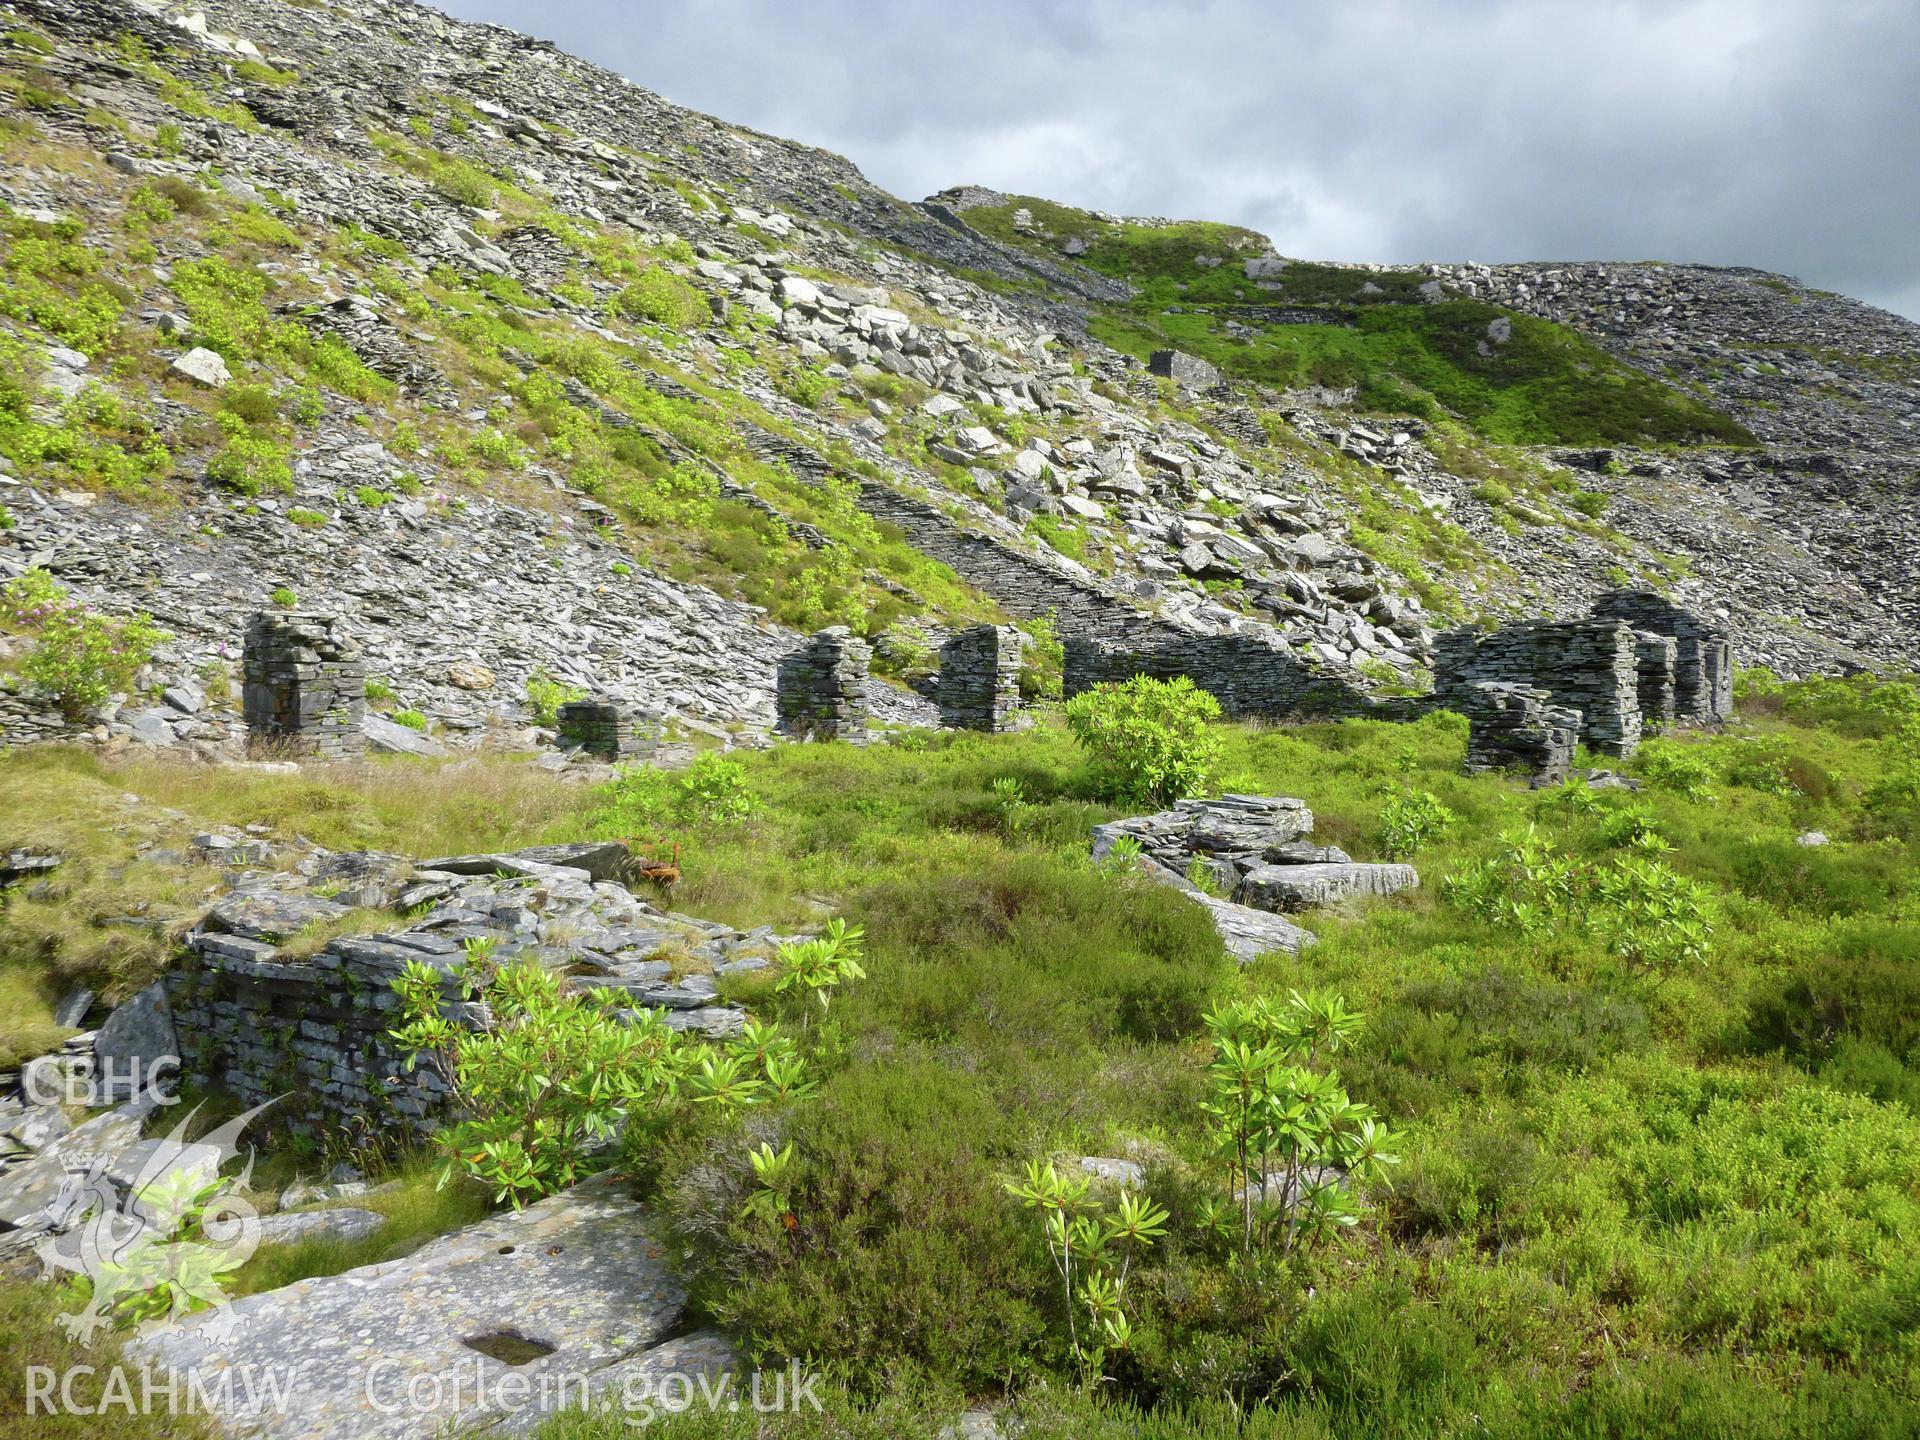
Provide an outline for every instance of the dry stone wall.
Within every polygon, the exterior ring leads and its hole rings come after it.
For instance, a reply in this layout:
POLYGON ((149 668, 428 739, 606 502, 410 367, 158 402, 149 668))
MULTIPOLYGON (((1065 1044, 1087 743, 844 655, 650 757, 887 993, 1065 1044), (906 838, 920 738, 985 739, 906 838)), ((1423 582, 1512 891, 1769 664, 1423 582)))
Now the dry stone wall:
POLYGON ((249 619, 244 639, 244 712, 249 732, 256 741, 288 745, 300 753, 333 760, 353 758, 365 752, 361 723, 366 710, 365 673, 360 651, 336 617, 319 613, 259 613, 249 619))
POLYGON ((1003 732, 1014 728, 1020 698, 1019 679, 1025 637, 1017 628, 982 625, 956 633, 942 645, 938 697, 943 725, 952 728, 1003 732))
POLYGON ((1619 619, 1650 635, 1669 638, 1673 641, 1672 708, 1675 721, 1691 724, 1721 723, 1732 717, 1732 638, 1730 632, 1675 604, 1655 592, 1643 590, 1615 590, 1599 596, 1593 607, 1594 616, 1619 619))
POLYGON ((1487 632, 1467 628, 1444 633, 1436 644, 1435 702, 1457 711, 1474 705, 1473 685, 1485 681, 1523 682, 1547 693, 1555 704, 1580 713, 1580 738, 1594 749, 1618 756, 1631 755, 1641 740, 1638 643, 1632 630, 1621 620, 1590 619, 1568 622, 1528 621, 1487 632))
POLYGON ((1064 692, 1069 698, 1099 684, 1121 682, 1140 674, 1162 679, 1185 676, 1217 698, 1228 717, 1277 719, 1368 714, 1397 718, 1409 708, 1376 700, 1342 677, 1316 668, 1291 652, 1254 634, 1192 635, 1175 634, 1120 649, 1078 637, 1065 641, 1064 692))
POLYGON ((871 647, 843 625, 818 631, 807 645, 783 659, 778 669, 776 698, 780 731, 792 738, 861 742, 866 738, 869 709, 871 647))
POLYGON ((1459 705, 1470 721, 1466 768, 1468 774, 1513 770, 1525 771, 1538 784, 1555 785, 1568 779, 1579 735, 1581 716, 1577 711, 1553 704, 1550 692, 1510 682, 1479 682, 1467 687, 1459 705))
POLYGON ((462 957, 458 943, 412 935, 401 945, 385 937, 343 938, 304 962, 268 958, 274 947, 235 936, 207 935, 194 940, 195 963, 168 976, 169 999, 187 1073, 211 1080, 249 1107, 284 1097, 291 1102, 277 1122, 300 1132, 340 1123, 382 1129, 392 1123, 423 1131, 446 1098, 446 1083, 430 1065, 410 1069, 388 1032, 397 1022, 397 999, 390 986, 410 959, 432 964, 443 973, 450 1015, 465 1015, 450 972, 462 957))
POLYGON ((560 707, 557 717, 557 735, 562 746, 576 747, 599 758, 614 762, 639 761, 652 754, 658 743, 659 717, 632 703, 601 695, 567 703, 560 707))
POLYGON ((609 989, 626 997, 631 1008, 658 1009, 669 1028, 718 1038, 737 1032, 745 1017, 717 996, 720 977, 766 965, 781 937, 658 910, 616 882, 631 857, 621 842, 585 843, 415 861, 373 852, 315 852, 288 870, 237 876, 186 938, 187 958, 163 980, 185 1074, 216 1084, 249 1105, 279 1098, 274 1122, 299 1130, 425 1128, 446 1099, 446 1088, 430 1063, 411 1069, 389 1034, 399 1015, 392 983, 411 964, 424 964, 440 975, 443 1013, 460 1024, 476 1019, 456 979, 471 942, 485 941, 495 961, 533 964, 568 976, 568 986, 609 989), (340 921, 358 908, 393 911, 391 930, 337 937, 309 956, 289 943, 309 926, 340 921), (684 951, 712 969, 674 979, 672 962, 654 957, 667 947, 684 951))

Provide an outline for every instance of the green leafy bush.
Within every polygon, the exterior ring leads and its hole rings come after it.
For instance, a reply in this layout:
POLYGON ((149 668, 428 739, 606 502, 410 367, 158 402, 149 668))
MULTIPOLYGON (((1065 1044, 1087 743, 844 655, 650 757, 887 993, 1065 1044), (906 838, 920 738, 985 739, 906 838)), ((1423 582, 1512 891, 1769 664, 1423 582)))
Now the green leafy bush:
POLYGON ((1458 817, 1431 792, 1421 791, 1397 795, 1382 808, 1379 824, 1379 843, 1383 854, 1396 860, 1418 852, 1446 837, 1457 825, 1458 817))
POLYGON ((1633 974, 1656 973, 1663 977, 1704 964, 1710 952, 1714 927, 1712 898, 1708 886, 1673 869, 1662 857, 1672 848, 1654 832, 1642 833, 1626 850, 1601 864, 1583 865, 1556 849, 1550 837, 1530 824, 1503 834, 1499 853, 1456 870, 1443 887, 1444 898, 1480 918, 1534 940, 1569 929, 1604 938, 1607 950, 1633 974))
POLYGON ((534 965, 491 966, 482 952, 463 968, 458 989, 468 1000, 485 1001, 477 1029, 463 1025, 443 1015, 443 975, 429 965, 413 961, 394 983, 404 1022, 391 1033, 409 1055, 409 1069, 424 1059, 435 1065, 465 1116, 434 1134, 444 1160, 442 1183, 457 1173, 472 1174, 517 1208, 526 1200, 554 1193, 597 1168, 613 1153, 604 1146, 625 1114, 666 1105, 685 1069, 685 1045, 654 1010, 623 1013, 628 998, 601 989, 561 994, 559 975, 534 965))
POLYGON ((424 733, 428 725, 427 717, 417 709, 408 708, 394 711, 387 717, 393 722, 406 728, 424 733))
POLYGON ((1713 752, 1706 746, 1662 738, 1646 741, 1641 747, 1636 758, 1637 767, 1648 782, 1658 787, 1676 791, 1692 799, 1702 799, 1710 796, 1719 773, 1713 752))
POLYGON ((808 1027, 811 1011, 805 1002, 810 998, 818 1000, 824 1020, 834 990, 846 980, 866 978, 861 962, 864 933, 858 925, 850 928, 838 918, 831 921, 822 935, 806 941, 780 945, 774 964, 779 976, 775 986, 776 992, 798 991, 801 997, 803 1030, 808 1027))
POLYGON ((65 589, 44 570, 32 568, 0 589, 0 620, 34 637, 18 668, 22 678, 51 695, 67 716, 76 718, 106 701, 113 692, 129 690, 140 670, 148 663, 156 646, 170 637, 142 611, 128 618, 109 618, 70 598, 65 589))
POLYGON ((689 283, 662 267, 655 266, 647 269, 619 292, 614 305, 621 313, 679 330, 695 329, 707 322, 711 314, 704 295, 689 283))
POLYGON ((525 694, 536 724, 550 727, 556 723, 559 709, 564 705, 584 698, 586 690, 556 680, 542 667, 535 667, 525 684, 525 694))
POLYGON ((296 607, 298 603, 297 593, 286 587, 279 587, 272 592, 269 598, 276 605, 290 609, 296 607))
POLYGON ((1004 1186, 1024 1207, 1039 1212, 1044 1246, 1061 1283, 1061 1305, 1067 1317, 1072 1351, 1096 1372, 1105 1362, 1107 1348, 1124 1351, 1132 1341, 1132 1326, 1124 1305, 1127 1280, 1134 1258, 1164 1235, 1169 1213, 1131 1190, 1123 1191, 1110 1211, 1090 1196, 1092 1176, 1085 1173, 1060 1173, 1052 1162, 1029 1162, 1024 1178, 1004 1180, 1004 1186), (1080 1338, 1079 1313, 1084 1310, 1088 1324, 1087 1340, 1080 1338))
POLYGON ((1225 1005, 1205 1017, 1213 1041, 1209 1097, 1202 1106, 1212 1120, 1216 1149, 1227 1165, 1231 1187, 1223 1205, 1208 1212, 1214 1225, 1237 1231, 1243 1253, 1276 1242, 1282 1251, 1325 1241, 1358 1221, 1353 1187, 1385 1180, 1387 1168, 1400 1162, 1390 1148, 1397 1140, 1367 1106, 1352 1101, 1325 1059, 1358 1037, 1363 1019, 1335 994, 1291 992, 1279 1006, 1264 997, 1225 1005))
POLYGON ((1055 613, 1025 621, 1020 628, 1027 634, 1028 642, 1022 649, 1019 683, 1022 697, 1029 700, 1061 699, 1064 661, 1064 645, 1058 634, 1055 613))
POLYGON ((748 819, 759 807, 759 802, 751 787, 745 765, 714 751, 702 751, 681 776, 677 788, 676 809, 683 820, 696 823, 731 823, 748 819))
POLYGON ((1167 681, 1138 675, 1120 684, 1103 684, 1074 697, 1066 706, 1068 728, 1091 756, 1102 790, 1121 802, 1159 804, 1202 792, 1217 767, 1224 747, 1212 727, 1222 714, 1217 700, 1183 675, 1167 681))

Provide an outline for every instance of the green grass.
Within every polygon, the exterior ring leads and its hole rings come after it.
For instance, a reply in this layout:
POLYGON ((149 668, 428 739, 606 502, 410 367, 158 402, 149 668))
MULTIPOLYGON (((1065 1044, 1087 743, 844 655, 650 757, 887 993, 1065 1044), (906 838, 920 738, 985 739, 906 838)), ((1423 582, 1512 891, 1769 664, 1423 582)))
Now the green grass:
MULTIPOLYGON (((278 831, 417 854, 598 835, 644 835, 681 844, 679 907, 742 924, 807 925, 827 903, 868 930, 867 979, 845 987, 809 1040, 818 1093, 781 1111, 633 1136, 630 1166, 675 1235, 698 1312, 766 1356, 807 1352, 831 1374, 833 1433, 875 1433, 1010 1391, 1035 1434, 1573 1434, 1900 1433, 1916 1377, 1914 1226, 1919 1225, 1920 956, 1910 918, 1920 893, 1920 805, 1895 785, 1911 691, 1856 682, 1753 689, 1742 726, 1649 750, 1642 795, 1536 792, 1460 772, 1465 726, 1455 718, 1227 730, 1223 786, 1304 796, 1318 815, 1317 836, 1366 859, 1382 854, 1381 810, 1405 789, 1432 791, 1460 820, 1443 845, 1412 856, 1424 883, 1414 894, 1311 918, 1323 941, 1297 960, 1234 968, 1199 911, 1174 894, 1089 867, 1087 828, 1112 813, 1073 742, 1053 724, 1016 736, 939 735, 923 745, 787 746, 741 757, 758 807, 729 825, 686 818, 673 779, 644 771, 610 791, 571 788, 511 763, 310 768, 298 782, 47 752, 0 761, 35 830, 89 832, 85 807, 129 791, 201 824, 263 819, 278 831), (1237 1266, 1195 1219, 1217 1173, 1208 1155, 1200 1013, 1222 998, 1309 985, 1335 987, 1369 1014, 1366 1037, 1340 1060, 1346 1085, 1403 1131, 1401 1170, 1351 1238, 1299 1263, 1237 1266), (1675 868, 1708 886, 1718 929, 1707 966, 1654 983, 1627 973, 1578 926, 1529 936, 1490 928, 1444 898, 1446 876, 1495 850, 1501 830, 1531 820, 1581 863, 1606 864, 1634 829, 1665 835, 1675 868), (1061 1318, 1033 1227, 999 1184, 1030 1157, 1139 1155, 1174 1223, 1129 1288, 1139 1340, 1091 1386, 1065 1354, 1061 1318), (774 1234, 738 1221, 750 1145, 772 1132, 795 1145, 794 1231, 774 1234), (1837 843, 1810 851, 1792 838, 1810 827, 1837 843), (1018 779, 1027 803, 1009 808, 1000 779, 1018 779)), ((260 1281, 368 1260, 453 1217, 429 1207, 367 1248, 258 1261, 260 1281)), ((723 984, 762 1013, 796 1019, 793 1002, 750 975, 723 984)), ((731 1436, 735 1421, 710 1416, 663 1433, 731 1436)), ((609 1433, 579 1419, 554 1433, 609 1433)))
POLYGON ((437 1236, 484 1218, 490 1210, 485 1189, 457 1179, 443 1188, 437 1184, 438 1166, 409 1156, 390 1174, 381 1171, 375 1178, 381 1182, 398 1181, 397 1189, 345 1199, 325 1208, 367 1209, 384 1217, 382 1227, 357 1240, 313 1239, 261 1247, 224 1288, 232 1296, 262 1293, 297 1281, 397 1259, 437 1236))
POLYGON ((1351 324, 1255 323, 1256 337, 1245 341, 1229 335, 1215 313, 1187 306, 1182 313, 1155 312, 1146 305, 1097 317, 1090 326, 1096 338, 1138 357, 1168 345, 1200 355, 1233 376, 1284 389, 1308 385, 1358 388, 1362 407, 1435 419, 1454 415, 1487 440, 1513 444, 1575 444, 1625 441, 1753 443, 1745 428, 1703 402, 1627 367, 1565 327, 1474 301, 1458 300, 1426 305, 1371 305, 1353 312, 1351 324), (1477 352, 1491 322, 1504 316, 1512 326, 1511 338, 1484 357, 1477 352))
POLYGON ((1485 439, 1514 444, 1657 443, 1755 443, 1743 426, 1696 398, 1627 367, 1564 326, 1466 299, 1424 304, 1419 288, 1428 278, 1419 270, 1378 270, 1290 260, 1278 275, 1248 279, 1243 262, 1270 252, 1267 238, 1238 227, 1194 221, 1158 226, 1104 222, 1086 212, 1030 197, 1014 197, 1007 204, 966 210, 966 222, 993 238, 1060 263, 1074 263, 1131 285, 1133 300, 1095 315, 1089 327, 1095 338, 1143 359, 1154 349, 1174 347, 1205 358, 1231 376, 1281 388, 1305 386, 1357 387, 1362 408, 1434 418, 1456 416, 1485 439), (1511 324, 1511 338, 1479 353, 1496 318, 1511 324), (1271 313, 1282 308, 1310 308, 1328 323, 1304 323, 1271 313), (1012 216, 1024 207, 1043 236, 1015 229, 1012 216), (1083 254, 1068 258, 1060 247, 1076 235, 1087 245, 1083 254), (1228 332, 1229 318, 1254 332, 1248 339, 1228 332))

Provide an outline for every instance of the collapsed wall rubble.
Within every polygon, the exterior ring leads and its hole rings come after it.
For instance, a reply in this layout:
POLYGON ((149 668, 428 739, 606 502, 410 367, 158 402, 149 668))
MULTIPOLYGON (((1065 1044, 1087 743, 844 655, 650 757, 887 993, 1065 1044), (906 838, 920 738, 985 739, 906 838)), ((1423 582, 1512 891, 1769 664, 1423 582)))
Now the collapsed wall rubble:
POLYGON ((1149 877, 1185 890, 1209 911, 1231 954, 1245 963, 1272 951, 1296 953, 1315 936, 1282 916, 1359 897, 1388 895, 1418 887, 1418 873, 1409 865, 1358 863, 1337 847, 1310 841, 1315 817, 1300 799, 1290 797, 1226 795, 1210 799, 1182 799, 1168 811, 1109 822, 1093 828, 1094 860, 1105 861, 1122 839, 1139 846, 1139 866, 1149 877))

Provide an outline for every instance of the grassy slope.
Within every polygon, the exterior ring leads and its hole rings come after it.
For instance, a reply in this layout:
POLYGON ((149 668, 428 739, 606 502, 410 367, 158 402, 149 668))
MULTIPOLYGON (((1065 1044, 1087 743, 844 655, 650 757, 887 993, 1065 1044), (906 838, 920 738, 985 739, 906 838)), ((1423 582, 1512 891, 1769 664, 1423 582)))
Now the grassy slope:
POLYGON ((1296 261, 1259 284, 1245 276, 1242 261, 1267 252, 1265 237, 1234 227, 1195 222, 1159 227, 1106 223, 1082 212, 1021 196, 1005 205, 966 210, 966 221, 992 237, 1061 260, 1060 245, 1071 235, 1088 242, 1080 264, 1135 285, 1135 301, 1094 318, 1095 337, 1140 357, 1170 345, 1204 357, 1231 375, 1282 388, 1306 385, 1358 386, 1363 407, 1432 418, 1449 412, 1486 438, 1505 443, 1752 442, 1744 428, 1709 406, 1620 363, 1565 327, 1474 301, 1420 302, 1421 271, 1370 271, 1296 261), (1324 310, 1333 324, 1289 323, 1260 313, 1275 306, 1324 310), (1491 322, 1504 316, 1513 336, 1484 357, 1477 350, 1491 322), (1012 215, 1023 206, 1051 236, 1046 239, 1014 228, 1012 215), (1252 330, 1251 336, 1228 333, 1228 318, 1252 330))
MULTIPOLYGON (((1236 970, 1221 960, 1201 916, 1175 896, 1091 872, 1084 860, 1087 825, 1107 813, 1063 733, 945 738, 924 749, 788 746, 748 760, 762 812, 742 827, 679 825, 652 802, 665 784, 642 779, 614 797, 548 788, 510 768, 385 765, 286 782, 236 777, 196 795, 178 773, 47 754, 0 759, 0 775, 34 815, 89 788, 164 798, 207 820, 261 816, 324 839, 420 850, 649 829, 682 839, 685 907, 742 921, 803 921, 824 896, 869 928, 871 978, 842 997, 816 1039, 817 1097, 734 1131, 670 1135, 632 1157, 689 1245, 700 1303, 770 1352, 810 1351, 840 1377, 842 1411, 881 1390, 892 1398, 847 1433, 897 1433, 917 1405, 950 1414, 965 1393, 1022 1391, 1037 1434, 1236 1434, 1217 1406, 1265 1398, 1279 1408, 1245 1434, 1356 1434, 1496 1433, 1897 1433, 1915 1389, 1920 1155, 1915 811, 1863 808, 1861 794, 1895 761, 1885 716, 1831 687, 1797 692, 1798 723, 1763 714, 1738 735, 1653 748, 1643 769, 1674 775, 1673 756, 1714 759, 1711 797, 1661 785, 1587 810, 1489 778, 1460 777, 1461 727, 1448 720, 1229 732, 1228 784, 1307 797, 1327 839, 1372 855, 1381 805, 1404 788, 1431 789, 1462 816, 1461 832, 1419 862, 1419 894, 1314 921, 1324 941, 1298 961, 1236 970), (1332 984, 1370 1012, 1369 1034, 1341 1067, 1352 1089, 1405 1129, 1405 1167, 1358 1234, 1295 1273, 1275 1264, 1238 1272, 1192 1222, 1208 1180, 1198 1013, 1222 994, 1332 984), (1529 940, 1486 929, 1441 898, 1446 874, 1494 848, 1502 828, 1532 818, 1581 858, 1609 854, 1610 815, 1638 808, 1676 845, 1675 864, 1713 886, 1721 927, 1706 970, 1656 985, 1618 975, 1597 942, 1574 933, 1529 940), (1153 1194, 1174 1209, 1173 1235, 1133 1282, 1143 1339, 1096 1403, 1071 1381, 1038 1240, 997 1182, 1031 1156, 1130 1152, 1148 1159, 1153 1194), (795 1143, 797 1231, 777 1239, 736 1225, 748 1146, 772 1133, 795 1143), (990 786, 1018 776, 1034 803, 1009 813, 990 786), (1122 1402, 1159 1405, 1151 1432, 1131 1430, 1122 1402), (1816 825, 1839 843, 1807 850, 1792 837, 1816 825)), ((735 980, 741 997, 777 1013, 786 1001, 735 980)), ((723 1419, 668 1434, 747 1434, 723 1419)))
MULTIPOLYGON (((411 136, 369 131, 386 165, 461 203, 496 207, 499 220, 474 222, 494 235, 528 223, 548 228, 569 260, 554 302, 504 278, 421 271, 397 242, 356 229, 318 226, 280 195, 251 206, 179 176, 144 182, 105 165, 108 147, 166 156, 179 141, 102 119, 98 149, 49 141, 27 112, 0 117, 0 158, 82 179, 108 214, 49 225, 0 212, 0 452, 26 477, 164 508, 206 484, 250 497, 282 491, 324 421, 353 424, 449 489, 430 503, 460 503, 464 491, 487 491, 539 508, 557 503, 531 467, 548 466, 619 517, 614 535, 651 566, 756 603, 801 630, 845 622, 874 634, 901 617, 926 613, 957 622, 1002 618, 995 604, 858 510, 845 488, 811 485, 749 453, 734 423, 789 430, 738 391, 741 373, 753 373, 813 407, 864 415, 864 395, 838 389, 737 308, 718 355, 691 351, 688 337, 713 325, 705 294, 686 280, 693 252, 675 239, 650 247, 622 227, 594 227, 555 212, 544 199, 458 156, 467 122, 454 106, 416 120, 411 136), (415 403, 337 342, 279 317, 278 307, 315 298, 316 286, 282 268, 297 254, 330 270, 332 288, 369 296, 417 345, 417 357, 462 397, 455 413, 415 403), (44 344, 75 348, 91 358, 92 387, 52 413, 36 412, 44 344), (183 341, 221 352, 240 383, 216 398, 167 370, 183 341), (815 551, 766 516, 719 494, 722 473, 834 542, 815 551), (191 333, 167 338, 138 317, 145 303, 185 313, 191 333), (454 417, 468 407, 487 412, 480 426, 454 417)), ((187 119, 210 104, 166 68, 173 58, 132 43, 110 51, 111 63, 132 67, 187 119)), ((0 39, 0 80, 31 70, 43 38, 24 28, 0 39)), ((343 503, 377 506, 422 489, 413 477, 361 487, 343 503)), ((321 512, 294 511, 287 523, 325 525, 321 512)))

